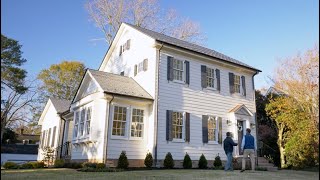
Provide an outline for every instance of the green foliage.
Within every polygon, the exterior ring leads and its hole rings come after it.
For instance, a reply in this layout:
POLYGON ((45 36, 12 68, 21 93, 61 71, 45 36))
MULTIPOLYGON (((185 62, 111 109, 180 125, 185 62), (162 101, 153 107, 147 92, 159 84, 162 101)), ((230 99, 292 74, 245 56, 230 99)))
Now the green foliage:
POLYGON ((82 165, 82 167, 87 168, 97 168, 97 163, 84 162, 82 165))
POLYGON ((215 157, 214 163, 213 164, 215 168, 223 167, 222 166, 222 162, 220 157, 219 154, 215 157))
POLYGON ((124 151, 122 151, 119 157, 118 162, 117 168, 123 169, 127 169, 129 165, 128 158, 127 160, 126 152, 124 151))
POLYGON ((192 167, 192 162, 190 156, 186 153, 184 157, 183 164, 183 168, 186 169, 191 169, 192 167))
POLYGON ((42 70, 38 75, 38 79, 42 82, 42 86, 40 88, 44 93, 43 97, 53 97, 59 99, 61 99, 72 100, 77 90, 81 80, 85 72, 85 66, 81 62, 75 61, 64 61, 59 64, 54 64, 52 65, 47 69, 42 70))
POLYGON ((41 150, 43 150, 43 153, 42 153, 44 157, 43 162, 44 160, 47 164, 47 165, 51 164, 54 158, 54 149, 48 146, 46 147, 45 147, 41 150))
POLYGON ((122 169, 110 168, 105 168, 107 167, 103 168, 96 168, 85 167, 78 169, 78 171, 83 172, 120 172, 124 171, 122 169))
POLYGON ((4 163, 3 167, 6 169, 18 169, 19 167, 19 165, 13 162, 10 162, 8 161, 4 163))
POLYGON ((63 168, 65 163, 66 162, 62 159, 56 159, 54 162, 54 167, 57 168, 63 168))
POLYGON ((149 168, 151 168, 153 164, 153 158, 151 153, 149 151, 146 155, 144 162, 145 166, 149 168))
POLYGON ((202 154, 200 157, 198 164, 198 167, 201 169, 207 169, 207 165, 208 163, 204 155, 202 154))
POLYGON ((3 137, 2 139, 2 143, 5 143, 6 145, 7 141, 8 140, 9 140, 9 144, 14 143, 18 142, 17 141, 17 136, 15 132, 9 128, 5 128, 4 131, 3 137))
POLYGON ((164 162, 164 168, 171 169, 174 167, 174 161, 172 156, 170 152, 168 152, 165 157, 164 162))
POLYGON ((97 169, 102 169, 106 168, 106 164, 102 163, 97 163, 96 166, 97 169))
POLYGON ((29 163, 25 163, 21 165, 20 164, 20 169, 33 169, 34 167, 32 163, 28 162, 29 163))
MULTIPOLYGON (((24 86, 24 82, 27 72, 23 69, 19 68, 26 62, 26 59, 22 58, 21 45, 15 40, 7 37, 1 34, 1 89, 5 87, 5 86, 21 94, 25 93, 27 91, 27 87, 24 86)), ((1 100, 3 99, 2 97, 1 100)))
POLYGON ((45 166, 44 162, 40 162, 39 161, 35 162, 29 162, 32 164, 33 168, 37 169, 38 168, 44 168, 45 166))
POLYGON ((70 168, 75 169, 83 168, 83 167, 82 163, 72 162, 68 162, 64 164, 65 169, 66 168, 70 168))

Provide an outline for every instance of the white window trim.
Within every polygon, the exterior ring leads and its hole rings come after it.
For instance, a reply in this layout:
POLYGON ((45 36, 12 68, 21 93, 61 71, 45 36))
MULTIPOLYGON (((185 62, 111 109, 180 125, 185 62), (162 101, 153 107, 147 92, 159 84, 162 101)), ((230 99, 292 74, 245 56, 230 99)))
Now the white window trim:
MULTIPOLYGON (((181 67, 183 67, 182 74, 182 80, 180 80, 174 79, 174 74, 173 76, 173 82, 178 83, 185 84, 186 82, 186 73, 185 60, 181 60, 176 58, 173 58, 173 63, 174 65, 174 60, 182 61, 183 66, 181 67)), ((177 69, 174 69, 174 67, 172 67, 172 72, 173 70, 172 74, 173 73, 175 72, 173 71, 177 69)))
MULTIPOLYGON (((92 103, 88 103, 78 108, 74 113, 74 122, 77 122, 75 120, 76 116, 75 113, 79 113, 79 120, 77 126, 78 124, 77 131, 77 135, 75 138, 74 134, 72 139, 73 141, 77 140, 81 140, 86 139, 92 134, 92 120, 94 108, 92 103), (91 111, 90 128, 90 132, 88 135, 87 132, 86 128, 87 120, 86 122, 87 116, 87 108, 88 108, 91 107, 91 111), (84 122, 84 127, 83 134, 81 135, 79 134, 80 130, 80 126, 81 112, 83 110, 85 111, 84 122)), ((74 129, 76 124, 74 123, 73 127, 74 129)))
MULTIPOLYGON (((218 140, 214 141, 208 139, 208 144, 219 144, 218 141, 219 137, 218 139, 219 130, 218 126, 219 128, 219 123, 218 118, 220 117, 212 115, 208 115, 208 118, 211 117, 215 117, 216 125, 216 131, 215 136, 217 139, 218 140)), ((209 133, 209 128, 208 131, 209 133)), ((209 123, 209 119, 208 120, 209 123)))
POLYGON ((129 140, 143 140, 145 136, 146 123, 147 121, 146 122, 147 117, 146 119, 147 115, 146 117, 147 112, 146 108, 141 107, 137 106, 130 106, 130 123, 129 130, 128 134, 129 140), (131 131, 132 117, 133 109, 139 109, 144 111, 143 122, 143 124, 142 137, 131 137, 131 131))
MULTIPOLYGON (((241 78, 243 75, 236 73, 234 73, 234 77, 237 76, 241 77, 240 78, 240 93, 236 92, 233 93, 233 95, 240 97, 244 97, 242 86, 243 86, 242 83, 242 79, 241 78)), ((234 84, 233 86, 235 87, 235 83, 234 84)), ((235 82, 235 78, 234 81, 235 82)))
POLYGON ((89 136, 91 133, 91 129, 92 125, 91 127, 92 123, 91 124, 92 120, 92 115, 93 109, 92 111, 92 106, 88 106, 86 107, 85 116, 85 127, 84 132, 86 136, 89 136), (90 108, 91 110, 90 115, 90 119, 89 122, 87 118, 88 113, 88 109, 90 108), (89 134, 87 131, 87 123, 90 122, 89 130, 89 134))
POLYGON ((116 103, 112 103, 111 107, 110 105, 111 111, 110 115, 109 117, 111 121, 110 124, 110 130, 109 128, 110 134, 110 139, 131 140, 144 140, 146 136, 146 129, 148 120, 147 117, 148 112, 146 108, 144 107, 127 105, 127 104, 116 103), (126 119, 125 134, 124 136, 120 136, 112 135, 113 126, 114 108, 115 106, 126 107, 127 109, 126 119), (131 137, 131 132, 132 114, 132 108, 144 110, 144 120, 143 133, 142 137, 131 137))
POLYGON ((172 113, 175 112, 182 113, 183 117, 183 121, 182 132, 182 139, 173 138, 172 141, 172 142, 177 143, 182 143, 186 142, 186 136, 185 131, 186 125, 185 127, 186 119, 185 112, 181 111, 177 111, 173 110, 172 113))
MULTIPOLYGON (((217 89, 217 81, 216 70, 217 68, 213 66, 207 66, 206 64, 206 67, 214 70, 213 75, 214 73, 214 79, 213 77, 214 81, 214 87, 209 87, 208 84, 206 85, 208 86, 204 89, 212 90, 216 91, 217 89)), ((207 79, 206 79, 206 83, 207 83, 207 79)), ((207 78, 208 76, 205 77, 207 78)))

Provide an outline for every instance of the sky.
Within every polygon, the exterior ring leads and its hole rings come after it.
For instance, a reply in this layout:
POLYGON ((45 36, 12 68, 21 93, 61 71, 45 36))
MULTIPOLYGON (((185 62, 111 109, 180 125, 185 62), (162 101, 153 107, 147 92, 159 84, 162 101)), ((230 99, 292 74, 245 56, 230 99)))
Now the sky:
MULTIPOLYGON (((269 78, 273 76, 278 60, 293 56, 299 52, 303 52, 314 47, 314 45, 319 43, 319 0, 271 0, 265 1, 247 0, 241 1, 231 0, 227 1, 197 0, 182 1, 158 0, 162 9, 175 9, 182 17, 190 19, 199 23, 202 31, 207 37, 206 47, 215 50, 263 71, 254 77, 256 89, 267 88, 272 85, 269 78)), ((23 66, 28 72, 28 79, 34 79, 41 70, 48 68, 53 64, 57 64, 64 60, 75 60, 83 62, 89 68, 98 69, 108 48, 106 42, 94 40, 103 38, 103 34, 90 19, 84 6, 85 0, 70 1, 60 0, 30 0, 26 1, 16 0, 1 0, 1 34, 18 41, 22 46, 23 57, 28 60, 23 66)))

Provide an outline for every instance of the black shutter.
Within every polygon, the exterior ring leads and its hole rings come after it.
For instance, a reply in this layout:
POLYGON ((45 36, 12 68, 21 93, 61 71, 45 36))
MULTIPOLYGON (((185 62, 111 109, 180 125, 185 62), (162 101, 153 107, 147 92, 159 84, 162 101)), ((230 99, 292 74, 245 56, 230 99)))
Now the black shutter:
POLYGON ((148 59, 144 59, 143 62, 143 71, 147 71, 148 67, 148 59))
POLYGON ((168 141, 172 141, 173 137, 172 139, 172 111, 168 110, 166 112, 166 140, 168 141))
POLYGON ((129 50, 130 48, 130 41, 132 40, 128 39, 126 43, 126 50, 129 50))
POLYGON ((206 66, 202 65, 201 66, 201 86, 202 88, 206 88, 207 86, 207 70, 206 66))
POLYGON ((122 44, 120 47, 119 56, 122 54, 122 44))
POLYGON ((235 93, 234 92, 234 74, 233 73, 229 73, 229 89, 231 94, 235 93))
POLYGON ((219 128, 218 135, 218 143, 221 144, 222 144, 222 118, 220 117, 218 117, 218 124, 219 128))
POLYGON ((189 61, 185 61, 186 73, 186 84, 189 84, 190 82, 190 65, 189 61))
POLYGON ((202 118, 202 135, 203 143, 208 143, 208 117, 207 115, 203 115, 202 118))
POLYGON ((220 70, 218 69, 216 69, 216 73, 217 83, 217 90, 221 91, 220 90, 220 70))
POLYGON ((190 142, 190 113, 186 113, 186 142, 190 142))
POLYGON ((135 63, 134 68, 134 76, 138 75, 137 74, 137 65, 135 63))
POLYGON ((168 56, 167 59, 167 80, 172 81, 173 79, 173 57, 168 56))
POLYGON ((245 76, 241 76, 242 85, 243 95, 246 96, 246 89, 245 80, 245 76))

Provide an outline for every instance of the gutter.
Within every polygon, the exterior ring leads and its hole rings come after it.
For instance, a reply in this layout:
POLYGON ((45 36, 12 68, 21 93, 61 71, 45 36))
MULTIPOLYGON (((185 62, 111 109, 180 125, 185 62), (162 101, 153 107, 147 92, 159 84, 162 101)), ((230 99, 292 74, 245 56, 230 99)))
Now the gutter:
POLYGON ((64 123, 62 131, 62 136, 61 143, 60 147, 61 145, 60 155, 60 159, 62 154, 63 149, 64 135, 65 133, 66 119, 62 117, 62 113, 59 113, 60 118, 62 119, 64 123))
MULTIPOLYGON (((256 149, 256 157, 257 155, 256 162, 257 167, 258 165, 258 151, 257 153, 258 147, 258 142, 257 144, 258 136, 258 130, 259 126, 257 122, 257 118, 256 113, 255 111, 254 118, 256 126, 255 131, 256 129, 256 145, 255 143, 256 149)), ((258 74, 260 72, 258 71, 257 71, 253 74, 252 79, 252 85, 253 89, 254 103, 256 109, 256 102, 255 91, 254 76, 258 74)))
POLYGON ((155 101, 155 118, 156 130, 154 134, 155 143, 154 144, 155 151, 154 155, 155 159, 154 158, 155 162, 155 166, 157 166, 157 159, 158 161, 157 154, 157 150, 158 146, 157 148, 158 140, 157 136, 158 134, 158 104, 159 88, 159 66, 160 56, 160 52, 163 46, 163 44, 162 42, 160 49, 159 47, 158 53, 159 53, 156 62, 157 60, 156 65, 156 78, 157 82, 155 92, 156 92, 155 101))

